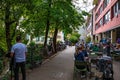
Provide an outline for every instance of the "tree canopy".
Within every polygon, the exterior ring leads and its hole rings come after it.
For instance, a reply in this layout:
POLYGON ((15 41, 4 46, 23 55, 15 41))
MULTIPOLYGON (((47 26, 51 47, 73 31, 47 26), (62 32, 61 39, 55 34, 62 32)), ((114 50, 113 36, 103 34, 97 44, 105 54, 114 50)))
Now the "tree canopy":
POLYGON ((46 46, 48 35, 51 29, 52 30, 54 31, 54 40, 56 40, 58 31, 63 31, 65 34, 66 35, 69 33, 73 33, 71 32, 77 29, 77 28, 85 22, 84 16, 88 15, 88 13, 84 11, 78 12, 75 7, 72 3, 72 0, 1 0, 0 3, 0 28, 1 26, 0 33, 0 47, 6 50, 10 50, 11 47, 14 42, 15 44, 15 36, 19 34, 20 35, 24 37, 24 40, 27 34, 31 35, 32 38, 37 37, 42 35, 45 36, 45 41, 44 45, 46 46))

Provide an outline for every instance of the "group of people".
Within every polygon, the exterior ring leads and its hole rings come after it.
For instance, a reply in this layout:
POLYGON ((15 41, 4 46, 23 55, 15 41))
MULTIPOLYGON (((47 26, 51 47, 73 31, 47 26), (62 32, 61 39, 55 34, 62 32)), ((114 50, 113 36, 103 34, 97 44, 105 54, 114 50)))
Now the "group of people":
POLYGON ((117 39, 116 43, 117 43, 115 47, 111 44, 111 40, 109 38, 107 39, 103 38, 103 40, 102 38, 98 44, 96 44, 92 43, 92 42, 88 44, 85 44, 85 43, 82 39, 81 43, 79 40, 75 45, 75 54, 74 55, 76 60, 82 61, 86 61, 84 60, 88 59, 88 56, 87 51, 88 53, 91 49, 93 52, 100 52, 98 51, 102 52, 108 56, 111 56, 111 49, 116 48, 114 49, 120 50, 120 38, 117 39))
POLYGON ((74 56, 75 60, 82 61, 87 61, 89 59, 88 55, 90 51, 96 52, 100 52, 99 51, 104 53, 104 51, 106 51, 105 54, 108 56, 110 56, 110 52, 111 44, 110 39, 106 40, 107 39, 102 39, 99 44, 92 44, 94 43, 86 44, 83 40, 82 42, 78 41, 75 45, 75 52, 74 56), (105 50, 103 49, 107 49, 105 50), (104 47, 105 47, 106 48, 104 48, 104 47), (102 48, 102 49, 101 50, 101 48, 102 48))
MULTIPOLYGON (((106 40, 104 39, 99 42, 101 43, 94 44, 96 43, 91 43, 86 45, 85 43, 77 42, 75 46, 75 52, 74 56, 75 60, 80 61, 81 61, 85 62, 89 60, 89 55, 88 57, 89 53, 89 49, 90 50, 94 52, 103 52, 103 54, 107 54, 96 58, 97 62, 96 64, 97 68, 99 71, 104 73, 104 78, 108 80, 111 78, 113 78, 113 77, 110 77, 108 76, 112 74, 112 76, 113 76, 113 71, 112 60, 111 54, 110 50, 112 46, 110 40, 111 39, 106 40), (108 62, 110 63, 107 63, 108 62)), ((117 44, 116 48, 120 49, 120 44, 118 41, 117 44)), ((88 69, 90 68, 87 64, 86 68, 87 66, 88 72, 92 69, 88 69)), ((79 66, 78 68, 81 68, 79 69, 84 68, 86 67, 83 67, 79 66)))

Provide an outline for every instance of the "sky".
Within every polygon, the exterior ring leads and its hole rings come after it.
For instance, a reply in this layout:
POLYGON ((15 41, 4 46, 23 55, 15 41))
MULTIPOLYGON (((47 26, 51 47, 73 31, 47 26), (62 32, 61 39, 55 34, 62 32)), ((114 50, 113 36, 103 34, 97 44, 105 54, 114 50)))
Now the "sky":
POLYGON ((88 12, 93 8, 93 5, 92 4, 93 0, 73 0, 73 4, 75 4, 77 9, 80 10, 84 10, 88 12), (82 2, 85 1, 87 3, 82 2))
MULTIPOLYGON (((73 4, 75 5, 78 10, 78 11, 85 10, 87 12, 89 12, 93 7, 92 2, 93 4, 93 0, 85 0, 84 1, 86 1, 86 4, 83 2, 83 0, 73 0, 73 4)), ((78 31, 80 35, 81 34, 80 40, 81 39, 85 40, 86 36, 86 31, 85 33, 86 29, 85 31, 83 27, 80 27, 78 31)), ((88 17, 83 17, 86 19, 88 17)))

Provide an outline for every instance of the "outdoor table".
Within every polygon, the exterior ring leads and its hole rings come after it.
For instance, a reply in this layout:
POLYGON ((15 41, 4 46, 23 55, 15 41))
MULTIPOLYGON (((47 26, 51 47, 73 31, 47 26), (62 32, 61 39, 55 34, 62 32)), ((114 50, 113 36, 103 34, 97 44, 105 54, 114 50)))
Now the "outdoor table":
POLYGON ((120 50, 117 50, 117 49, 113 51, 115 53, 119 55, 120 55, 120 50))
POLYGON ((112 58, 106 55, 101 52, 94 52, 89 55, 89 56, 91 64, 90 69, 91 73, 95 74, 92 76, 95 77, 96 77, 100 79, 103 77, 103 72, 100 72, 99 69, 101 69, 100 67, 98 70, 98 66, 97 65, 99 60, 103 59, 106 60, 112 64, 112 58))
POLYGON ((90 62, 90 66, 89 66, 91 74, 91 77, 97 77, 101 78, 103 74, 96 69, 97 68, 96 64, 99 58, 101 58, 102 54, 103 56, 102 52, 91 52, 89 55, 90 62))
POLYGON ((103 53, 101 52, 91 52, 89 55, 90 60, 91 59, 95 59, 103 56, 103 53))

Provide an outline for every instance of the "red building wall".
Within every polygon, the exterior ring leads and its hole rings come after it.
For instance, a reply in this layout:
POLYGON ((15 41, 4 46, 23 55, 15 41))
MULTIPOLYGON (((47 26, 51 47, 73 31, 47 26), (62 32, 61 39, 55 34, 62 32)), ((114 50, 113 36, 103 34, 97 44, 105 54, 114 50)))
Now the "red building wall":
POLYGON ((97 29, 95 28, 97 23, 99 22, 101 18, 103 18, 106 13, 110 10, 110 13, 112 16, 113 14, 111 14, 112 12, 112 8, 118 0, 110 0, 110 3, 103 9, 102 14, 101 12, 97 19, 95 19, 95 16, 98 12, 99 14, 99 9, 102 5, 103 8, 104 6, 103 7, 104 0, 100 0, 102 1, 98 4, 99 5, 95 7, 97 8, 93 10, 96 10, 93 12, 94 18, 93 22, 94 20, 93 24, 93 27, 94 31, 93 29, 93 34, 96 34, 108 31, 117 27, 120 25, 120 14, 117 14, 119 15, 112 18, 113 17, 111 17, 110 21, 104 24, 98 28, 97 29))
POLYGON ((115 17, 110 21, 99 28, 95 31, 95 35, 96 34, 104 32, 111 30, 120 26, 120 13, 119 15, 115 17))

